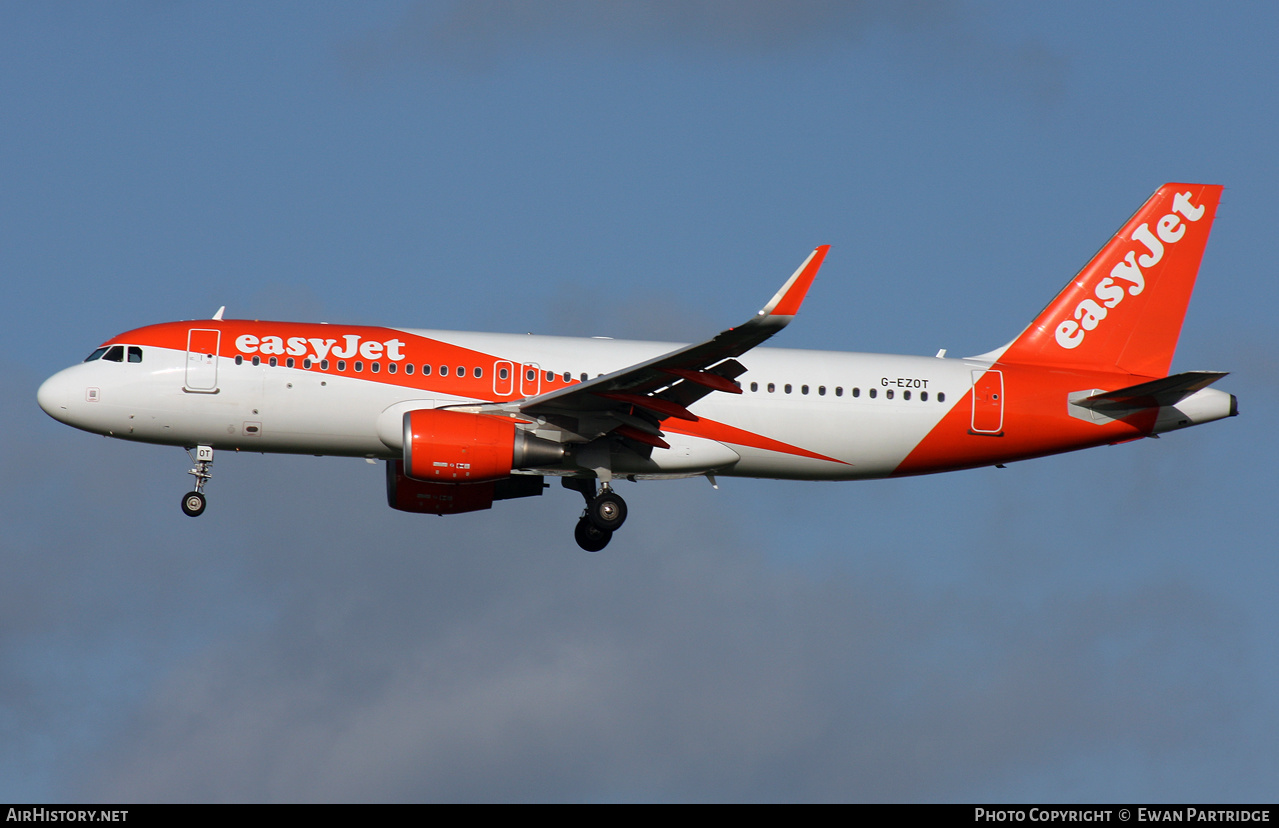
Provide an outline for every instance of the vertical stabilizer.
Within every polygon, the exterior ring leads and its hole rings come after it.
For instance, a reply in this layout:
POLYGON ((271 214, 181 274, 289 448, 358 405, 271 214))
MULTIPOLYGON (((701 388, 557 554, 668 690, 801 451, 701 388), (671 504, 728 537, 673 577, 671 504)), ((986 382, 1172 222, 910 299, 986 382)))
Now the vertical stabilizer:
POLYGON ((1121 371, 1140 376, 1163 377, 1168 372, 1223 186, 1169 183, 1160 188, 1001 355, 1001 362, 1059 365, 1084 370, 1121 371))

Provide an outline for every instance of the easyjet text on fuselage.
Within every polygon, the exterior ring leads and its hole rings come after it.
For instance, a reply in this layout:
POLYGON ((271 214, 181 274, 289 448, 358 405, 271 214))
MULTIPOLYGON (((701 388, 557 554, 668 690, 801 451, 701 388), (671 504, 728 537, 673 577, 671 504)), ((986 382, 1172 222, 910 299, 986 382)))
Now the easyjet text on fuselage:
POLYGON ((383 340, 367 339, 357 334, 347 334, 338 339, 331 338, 283 337, 272 335, 262 336, 243 334, 235 339, 236 350, 244 354, 287 355, 319 361, 329 358, 348 359, 358 356, 368 360, 388 359, 394 362, 406 359, 402 349, 406 343, 398 339, 383 340))

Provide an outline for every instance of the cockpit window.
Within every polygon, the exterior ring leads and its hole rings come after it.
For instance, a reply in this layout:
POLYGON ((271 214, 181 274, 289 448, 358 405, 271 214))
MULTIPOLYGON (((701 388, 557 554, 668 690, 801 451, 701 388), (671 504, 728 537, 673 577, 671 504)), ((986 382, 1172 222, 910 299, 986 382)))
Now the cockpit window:
POLYGON ((124 358, 124 347, 120 345, 111 346, 103 356, 102 359, 115 362, 122 362, 124 358))
POLYGON ((127 350, 127 359, 129 363, 141 363, 142 361, 143 353, 141 348, 137 346, 129 346, 127 350))
POLYGON ((105 346, 96 349, 88 356, 83 360, 86 362, 94 361, 101 358, 108 348, 105 346))

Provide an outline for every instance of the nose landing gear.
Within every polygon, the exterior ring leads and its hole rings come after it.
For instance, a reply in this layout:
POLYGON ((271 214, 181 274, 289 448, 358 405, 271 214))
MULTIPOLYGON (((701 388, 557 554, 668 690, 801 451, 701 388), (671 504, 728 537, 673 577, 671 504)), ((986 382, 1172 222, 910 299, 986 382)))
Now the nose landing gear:
POLYGON ((195 490, 189 492, 183 496, 181 507, 184 514, 191 517, 196 517, 202 514, 205 509, 207 501, 203 491, 205 484, 212 478, 210 469, 213 461, 213 448, 209 446, 197 446, 195 455, 191 455, 191 449, 186 449, 196 466, 187 472, 196 478, 195 490))

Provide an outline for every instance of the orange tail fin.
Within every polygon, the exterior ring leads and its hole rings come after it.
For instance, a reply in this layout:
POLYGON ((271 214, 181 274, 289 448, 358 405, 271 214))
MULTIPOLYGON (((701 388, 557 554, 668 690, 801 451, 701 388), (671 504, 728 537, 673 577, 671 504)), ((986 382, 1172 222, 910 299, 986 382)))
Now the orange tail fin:
POLYGON ((1158 190, 1002 354, 999 361, 1056 365, 1087 370, 1121 371, 1145 377, 1164 377, 1169 369, 1222 191, 1222 186, 1168 183, 1158 190))

